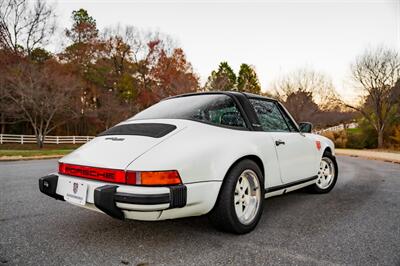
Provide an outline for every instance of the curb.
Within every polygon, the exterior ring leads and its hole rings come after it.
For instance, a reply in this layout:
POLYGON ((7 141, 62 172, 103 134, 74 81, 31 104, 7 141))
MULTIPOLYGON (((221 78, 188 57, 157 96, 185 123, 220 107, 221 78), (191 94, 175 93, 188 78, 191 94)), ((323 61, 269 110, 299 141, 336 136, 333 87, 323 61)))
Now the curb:
POLYGON ((339 150, 337 150, 336 149, 335 154, 343 156, 347 156, 351 157, 367 159, 372 160, 382 161, 384 162, 400 164, 400 160, 391 158, 387 158, 375 156, 360 154, 354 154, 347 152, 343 152, 339 150))
POLYGON ((34 160, 52 159, 62 158, 60 157, 66 156, 64 155, 45 155, 41 156, 29 156, 25 157, 19 156, 6 156, 0 157, 0 161, 17 161, 34 160))

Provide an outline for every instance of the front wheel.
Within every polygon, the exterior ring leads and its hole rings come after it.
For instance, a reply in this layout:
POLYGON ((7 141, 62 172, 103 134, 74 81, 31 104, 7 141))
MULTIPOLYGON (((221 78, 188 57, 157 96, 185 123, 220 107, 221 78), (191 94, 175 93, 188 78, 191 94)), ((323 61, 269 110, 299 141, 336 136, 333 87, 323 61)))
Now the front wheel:
POLYGON ((216 204, 210 214, 209 217, 214 226, 221 230, 241 234, 247 233, 254 229, 260 219, 262 213, 264 200, 264 183, 262 174, 260 169, 254 161, 248 160, 241 161, 232 168, 226 176, 219 195, 216 204))
POLYGON ((325 152, 322 158, 320 163, 320 167, 318 173, 318 177, 316 183, 310 187, 311 191, 315 193, 327 193, 332 190, 335 185, 337 181, 338 173, 338 168, 335 157, 329 152, 325 152))

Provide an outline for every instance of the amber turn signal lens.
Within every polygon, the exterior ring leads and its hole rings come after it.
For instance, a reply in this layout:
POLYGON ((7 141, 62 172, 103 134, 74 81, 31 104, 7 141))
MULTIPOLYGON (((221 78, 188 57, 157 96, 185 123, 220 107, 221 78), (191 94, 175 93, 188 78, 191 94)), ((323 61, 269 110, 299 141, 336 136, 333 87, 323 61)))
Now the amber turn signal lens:
POLYGON ((159 171, 155 172, 151 171, 132 172, 128 171, 126 175, 126 182, 127 184, 136 185, 146 185, 150 186, 167 185, 176 185, 181 184, 181 180, 178 172, 176 171, 159 171))

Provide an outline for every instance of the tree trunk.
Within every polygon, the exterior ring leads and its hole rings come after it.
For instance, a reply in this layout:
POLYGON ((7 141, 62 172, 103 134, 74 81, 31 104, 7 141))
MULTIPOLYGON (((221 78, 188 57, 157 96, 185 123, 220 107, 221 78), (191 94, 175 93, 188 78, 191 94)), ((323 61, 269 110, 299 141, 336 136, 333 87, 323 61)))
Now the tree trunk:
POLYGON ((384 133, 383 130, 379 130, 378 133, 378 148, 383 148, 383 139, 384 135, 383 137, 384 133))
POLYGON ((43 143, 44 137, 42 135, 38 135, 36 136, 37 144, 38 148, 41 149, 43 148, 43 143))
POLYGON ((6 124, 5 123, 5 117, 3 112, 1 115, 0 121, 1 125, 1 131, 0 133, 3 134, 5 133, 6 124))

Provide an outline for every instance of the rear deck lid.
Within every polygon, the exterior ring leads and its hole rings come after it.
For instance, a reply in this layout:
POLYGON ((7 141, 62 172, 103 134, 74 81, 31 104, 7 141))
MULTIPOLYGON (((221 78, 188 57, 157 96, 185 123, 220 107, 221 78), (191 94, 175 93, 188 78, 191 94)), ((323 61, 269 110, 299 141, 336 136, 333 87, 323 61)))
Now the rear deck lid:
POLYGON ((89 166, 116 169, 124 169, 134 160, 158 144, 179 131, 176 125, 165 123, 137 123, 126 123, 120 124, 103 132, 91 141, 82 146, 70 154, 62 158, 60 162, 77 165, 89 166))

